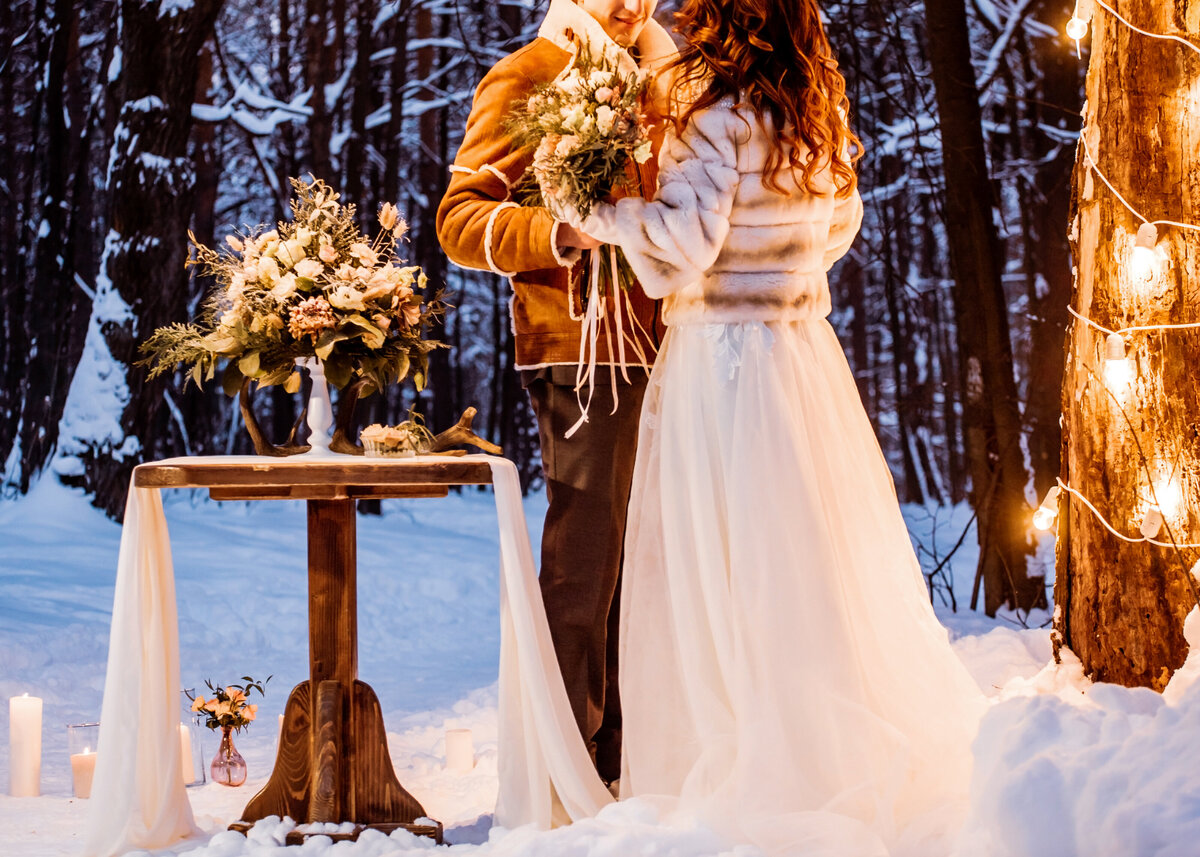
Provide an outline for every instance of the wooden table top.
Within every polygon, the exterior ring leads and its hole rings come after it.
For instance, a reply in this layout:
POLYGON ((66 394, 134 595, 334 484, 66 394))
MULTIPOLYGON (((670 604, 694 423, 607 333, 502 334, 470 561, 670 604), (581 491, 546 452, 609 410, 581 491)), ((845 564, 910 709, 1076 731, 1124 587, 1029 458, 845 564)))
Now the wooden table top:
POLYGON ((457 457, 429 455, 406 458, 364 457, 334 454, 329 456, 311 457, 303 455, 280 458, 257 456, 206 456, 174 458, 138 465, 134 472, 134 485, 145 488, 209 488, 213 499, 338 499, 445 496, 450 485, 492 484, 489 456, 479 455, 457 457))

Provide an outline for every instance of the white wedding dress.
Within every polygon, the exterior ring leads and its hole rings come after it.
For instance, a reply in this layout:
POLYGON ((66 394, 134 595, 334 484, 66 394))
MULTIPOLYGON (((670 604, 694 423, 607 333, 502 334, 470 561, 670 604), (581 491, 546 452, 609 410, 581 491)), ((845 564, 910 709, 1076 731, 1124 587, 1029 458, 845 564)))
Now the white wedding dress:
POLYGON ((932 611, 885 463, 837 338, 825 319, 830 305, 825 270, 849 248, 862 217, 859 196, 836 200, 828 174, 821 179, 828 192, 781 195, 763 188, 761 178, 770 130, 728 101, 693 117, 681 140, 669 136, 662 155, 659 197, 599 207, 581 226, 595 237, 621 245, 649 294, 664 298, 667 330, 643 408, 623 570, 620 661, 624 735, 622 796, 648 799, 679 820, 694 818, 776 857, 944 856, 965 811, 973 736, 985 703, 932 611))

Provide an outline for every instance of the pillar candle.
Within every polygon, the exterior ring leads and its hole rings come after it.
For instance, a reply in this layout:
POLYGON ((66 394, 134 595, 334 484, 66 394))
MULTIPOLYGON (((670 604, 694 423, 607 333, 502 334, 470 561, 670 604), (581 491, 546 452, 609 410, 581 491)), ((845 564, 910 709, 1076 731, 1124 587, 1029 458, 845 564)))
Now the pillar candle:
POLYGON ((474 766, 474 751, 472 734, 470 729, 452 729, 446 731, 445 739, 446 753, 446 769, 462 772, 470 772, 474 766))
POLYGON ((42 698, 26 695, 10 698, 10 794, 17 797, 36 796, 40 794, 41 749, 42 741, 42 698))
POLYGON ((181 722, 179 726, 179 733, 182 781, 186 785, 191 784, 194 779, 195 769, 192 748, 192 736, 188 725, 181 722))
POLYGON ((72 754, 70 758, 72 769, 75 798, 85 799, 90 797, 96 759, 96 752, 86 747, 83 752, 78 754, 72 754))

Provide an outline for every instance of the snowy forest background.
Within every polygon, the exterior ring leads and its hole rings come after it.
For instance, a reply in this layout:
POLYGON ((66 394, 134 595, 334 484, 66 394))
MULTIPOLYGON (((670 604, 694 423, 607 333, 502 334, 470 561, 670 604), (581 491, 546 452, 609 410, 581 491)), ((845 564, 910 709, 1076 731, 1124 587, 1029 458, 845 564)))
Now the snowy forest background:
MULTIPOLYGON (((134 464, 172 455, 252 451, 235 403, 216 384, 201 392, 177 378, 150 382, 134 363, 138 343, 159 325, 194 317, 207 284, 185 272, 188 228, 210 247, 237 230, 286 216, 290 176, 315 175, 338 187, 369 224, 381 203, 394 200, 411 225, 406 257, 421 266, 454 307, 438 335, 454 347, 433 360, 429 388, 418 397, 410 383, 359 403, 360 422, 400 420, 415 400, 435 430, 446 427, 470 404, 479 408, 475 427, 519 463, 527 488, 539 483, 535 427, 513 367, 506 280, 456 268, 439 251, 433 223, 477 83, 491 63, 535 37, 545 0, 17 0, 0 4, 0 456, 4 495, 23 493, 44 472, 86 488, 98 505, 117 517, 134 464)), ((981 444, 978 399, 998 397, 1017 416, 1025 470, 1017 490, 1040 495, 1059 473, 1059 392, 1071 275, 1067 231, 1083 68, 1061 30, 1073 5, 1065 0, 831 0, 825 3, 829 34, 848 82, 855 126, 867 149, 859 173, 866 211, 862 235, 832 274, 833 317, 904 501, 983 504, 969 456, 1003 459, 1016 443, 991 429, 981 444), (987 278, 951 268, 951 232, 961 224, 947 214, 947 190, 979 200, 993 213, 997 300, 978 298, 987 278), (981 114, 954 116, 982 135, 987 175, 966 176, 943 144, 935 84, 939 62, 943 76, 977 97, 981 114), (963 320, 985 328, 991 362, 963 361, 963 320), (970 81, 953 72, 969 47, 970 81), (1012 374, 1012 385, 994 383, 993 364, 1012 374)), ((290 430, 301 401, 276 386, 256 397, 260 419, 278 440, 290 430)), ((669 29, 674 2, 661 0, 656 17, 669 29)))

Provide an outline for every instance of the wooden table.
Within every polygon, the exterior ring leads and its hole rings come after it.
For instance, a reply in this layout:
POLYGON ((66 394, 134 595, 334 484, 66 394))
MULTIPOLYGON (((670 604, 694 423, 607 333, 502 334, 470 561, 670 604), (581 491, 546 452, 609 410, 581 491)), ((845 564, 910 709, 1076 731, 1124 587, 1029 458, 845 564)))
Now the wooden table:
POLYGON ((264 463, 263 459, 176 460, 137 467, 135 485, 150 488, 206 488, 215 500, 260 500, 303 499, 307 501, 310 679, 294 687, 286 705, 275 766, 267 785, 249 801, 241 817, 246 826, 269 815, 289 816, 299 822, 349 822, 386 831, 402 827, 440 839, 440 828, 412 824, 426 814, 418 801, 399 784, 391 764, 379 701, 369 685, 357 680, 356 535, 355 500, 366 498, 443 497, 451 485, 491 484, 491 470, 486 461, 438 457, 367 459, 341 455, 328 458, 297 457, 264 463))

